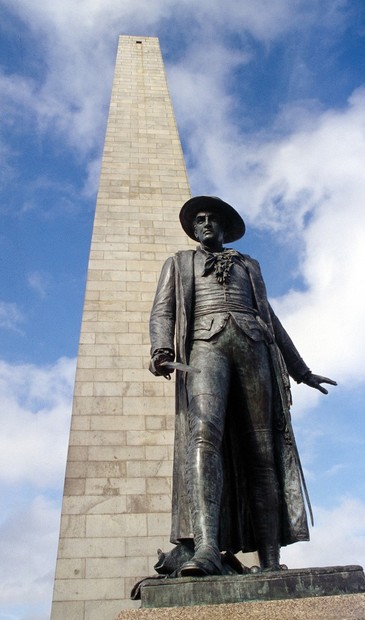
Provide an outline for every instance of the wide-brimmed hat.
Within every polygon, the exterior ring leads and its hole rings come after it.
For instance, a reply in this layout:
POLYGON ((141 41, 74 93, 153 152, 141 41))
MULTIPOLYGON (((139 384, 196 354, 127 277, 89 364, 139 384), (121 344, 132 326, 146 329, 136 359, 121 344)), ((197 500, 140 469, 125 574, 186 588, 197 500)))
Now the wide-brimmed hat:
POLYGON ((221 216, 224 224, 224 242, 229 243, 233 242, 241 238, 245 233, 245 224, 242 218, 236 210, 230 205, 219 198, 214 196, 197 196, 188 200, 182 207, 179 216, 182 227, 186 234, 191 238, 196 240, 194 229, 194 221, 197 214, 201 211, 207 209, 215 212, 221 216))

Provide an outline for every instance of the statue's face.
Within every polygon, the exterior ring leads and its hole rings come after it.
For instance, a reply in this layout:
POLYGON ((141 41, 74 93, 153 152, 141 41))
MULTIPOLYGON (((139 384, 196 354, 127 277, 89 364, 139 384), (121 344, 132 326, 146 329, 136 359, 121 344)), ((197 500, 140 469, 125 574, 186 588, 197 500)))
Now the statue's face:
POLYGON ((194 223, 194 232, 197 239, 203 247, 214 251, 218 251, 223 247, 224 233, 223 223, 215 212, 207 210, 203 210, 196 215, 194 223))

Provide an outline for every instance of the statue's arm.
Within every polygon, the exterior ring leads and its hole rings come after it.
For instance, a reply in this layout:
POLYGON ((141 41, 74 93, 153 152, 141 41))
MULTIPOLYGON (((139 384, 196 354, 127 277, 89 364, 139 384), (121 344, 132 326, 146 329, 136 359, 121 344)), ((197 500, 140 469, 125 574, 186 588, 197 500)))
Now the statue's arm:
POLYGON ((293 342, 271 307, 269 305, 272 324, 276 342, 282 354, 288 371, 291 377, 299 383, 302 382, 305 375, 311 371, 300 355, 293 342))
POLYGON ((175 278, 175 264, 173 258, 169 258, 163 266, 160 276, 151 312, 150 319, 151 362, 150 369, 153 374, 166 376, 169 374, 159 365, 165 361, 171 361, 175 358, 174 342, 176 311, 175 278))
POLYGON ((326 377, 312 373, 300 355, 293 342, 277 317, 271 307, 270 309, 271 318, 276 342, 282 354, 290 376, 294 378, 297 383, 303 383, 320 391, 325 395, 329 391, 322 387, 321 383, 326 383, 332 385, 338 385, 335 381, 326 377))

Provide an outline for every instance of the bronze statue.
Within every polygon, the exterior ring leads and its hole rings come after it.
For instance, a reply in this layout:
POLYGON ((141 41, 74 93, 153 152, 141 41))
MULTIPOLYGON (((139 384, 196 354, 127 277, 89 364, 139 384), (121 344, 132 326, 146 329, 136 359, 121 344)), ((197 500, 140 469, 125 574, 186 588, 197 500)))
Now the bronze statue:
POLYGON ((321 383, 336 384, 332 379, 313 374, 303 360, 269 304, 258 261, 222 245, 238 240, 244 235, 245 225, 240 215, 230 205, 216 197, 198 196, 186 201, 180 212, 181 225, 188 236, 200 242, 198 249, 178 252, 166 261, 162 270, 151 314, 150 326, 151 346, 151 372, 170 378, 170 373, 177 367, 176 390, 176 416, 171 541, 178 546, 168 555, 162 554, 155 570, 176 575, 218 575, 224 573, 222 552, 258 551, 262 570, 280 570, 280 546, 309 539, 303 492, 310 506, 290 420, 289 406, 291 402, 289 376, 327 394, 321 383))

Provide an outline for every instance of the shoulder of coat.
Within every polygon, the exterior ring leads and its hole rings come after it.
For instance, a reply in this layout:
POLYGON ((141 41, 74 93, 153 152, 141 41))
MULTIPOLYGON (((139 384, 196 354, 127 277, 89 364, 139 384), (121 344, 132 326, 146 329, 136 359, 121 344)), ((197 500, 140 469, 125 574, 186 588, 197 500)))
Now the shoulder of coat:
POLYGON ((189 257, 193 257, 195 255, 196 251, 197 250, 191 249, 187 249, 189 250, 181 250, 175 253, 174 257, 173 258, 179 261, 186 259, 189 257))
POLYGON ((185 250, 180 250, 174 254, 176 255, 174 256, 185 255, 189 255, 195 254, 196 250, 194 249, 189 249, 185 250))
POLYGON ((255 266, 258 266, 259 264, 257 260, 253 258, 249 255, 241 253, 239 253, 240 255, 244 260, 246 262, 255 266))

